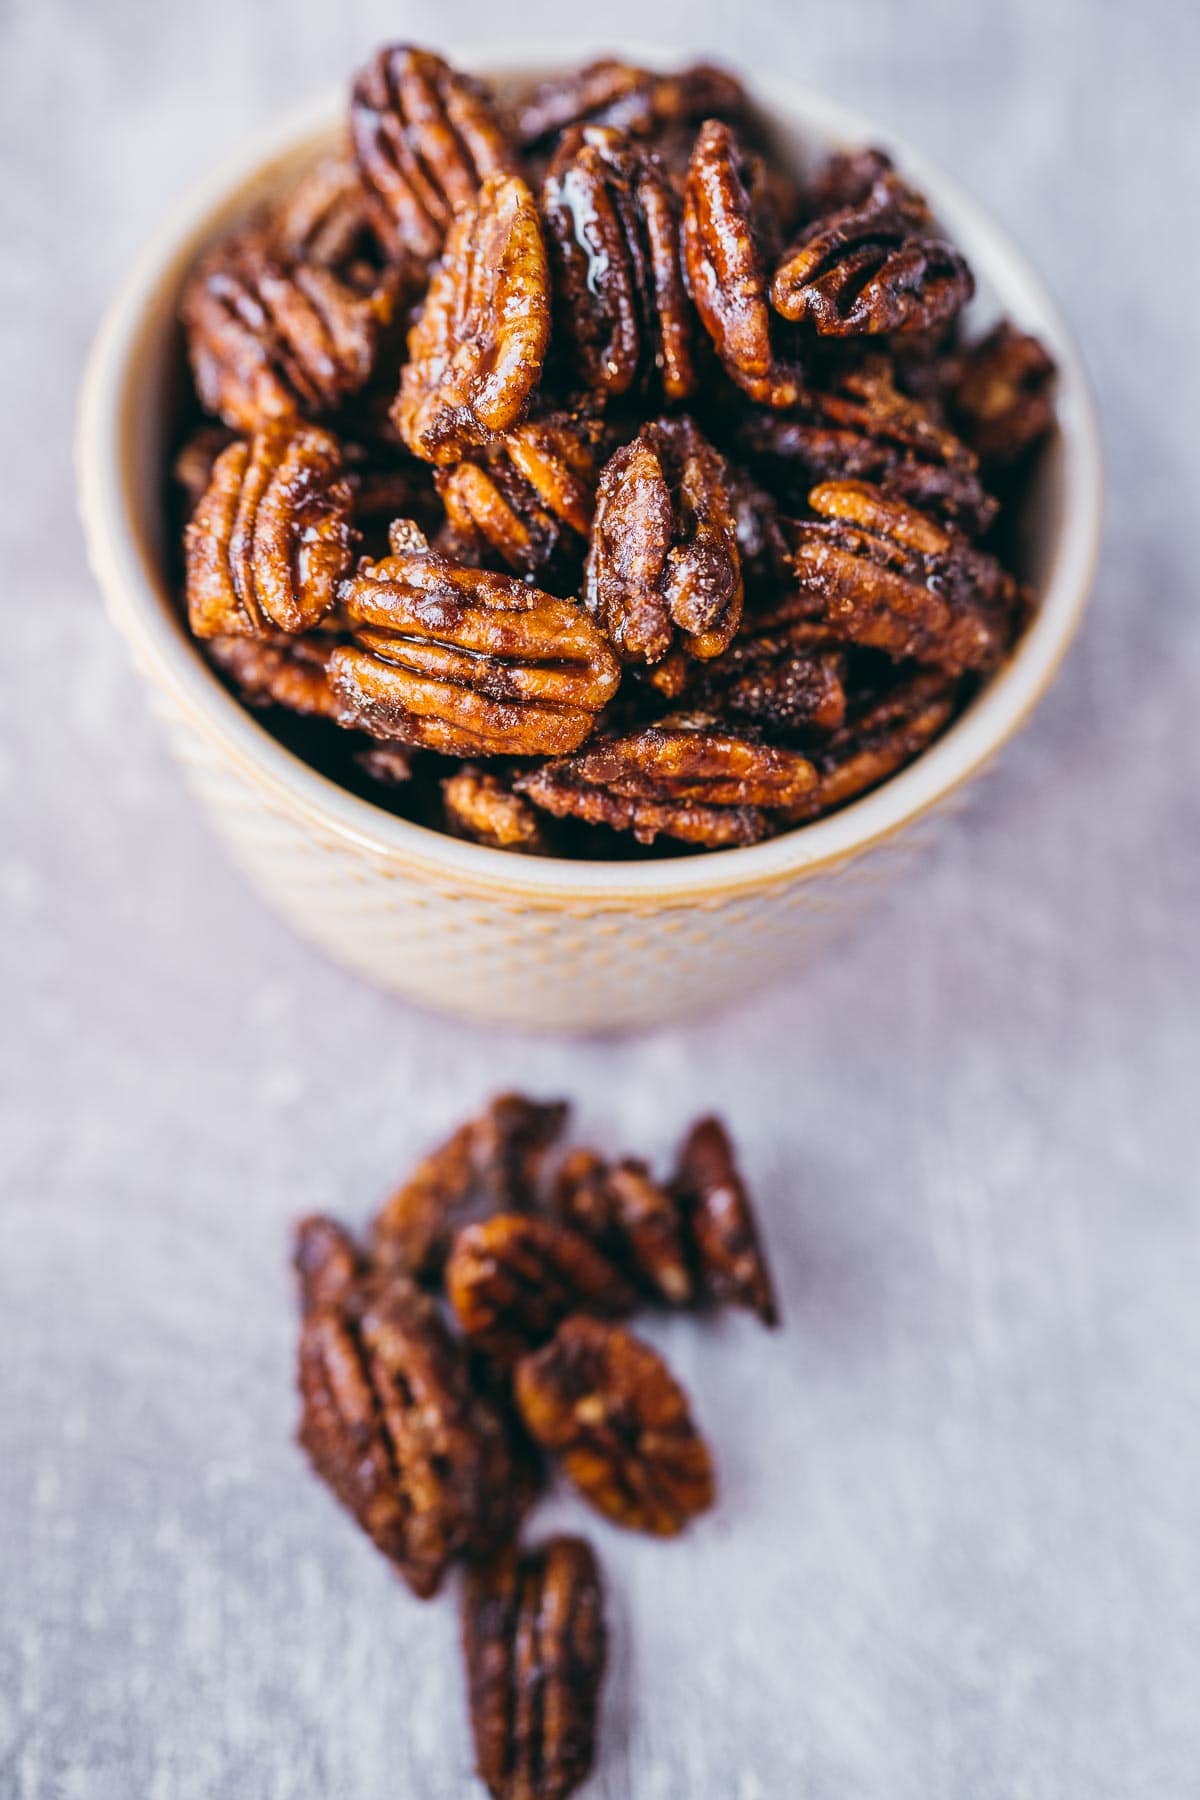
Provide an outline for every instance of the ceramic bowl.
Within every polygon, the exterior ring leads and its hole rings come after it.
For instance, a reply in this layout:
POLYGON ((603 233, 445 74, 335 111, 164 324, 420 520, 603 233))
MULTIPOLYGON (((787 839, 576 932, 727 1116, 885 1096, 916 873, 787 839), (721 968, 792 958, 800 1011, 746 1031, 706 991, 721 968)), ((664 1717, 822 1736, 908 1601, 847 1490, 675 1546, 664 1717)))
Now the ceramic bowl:
MULTIPOLYGON (((164 575, 163 466, 181 377, 176 305, 186 271, 208 241, 307 167, 335 138, 345 95, 293 117, 206 181, 155 236, 110 307, 91 354, 82 399, 77 451, 81 503, 92 564, 114 622, 129 643, 175 751, 229 851, 270 905, 306 938, 372 982, 421 1003, 481 1020, 573 1031, 656 1024, 744 993, 815 956, 916 852, 972 779, 1020 728, 1049 685, 1083 614, 1097 549, 1102 499, 1097 424, 1077 349, 1043 285, 1011 242, 947 175, 889 132, 821 96, 766 76, 746 81, 785 154, 809 162, 827 146, 882 144, 924 193, 977 272, 973 330, 1002 312, 1043 339, 1059 364, 1058 435, 1044 456, 1025 524, 1028 569, 1040 608, 1015 653, 947 733, 903 772, 839 813, 753 847, 634 864, 528 859, 453 839, 403 820, 338 787, 288 752, 218 681, 186 636, 164 575)), ((456 61, 490 72, 500 90, 578 61, 559 50, 509 63, 458 51, 456 61)), ((635 48, 630 59, 677 66, 680 56, 635 48)))

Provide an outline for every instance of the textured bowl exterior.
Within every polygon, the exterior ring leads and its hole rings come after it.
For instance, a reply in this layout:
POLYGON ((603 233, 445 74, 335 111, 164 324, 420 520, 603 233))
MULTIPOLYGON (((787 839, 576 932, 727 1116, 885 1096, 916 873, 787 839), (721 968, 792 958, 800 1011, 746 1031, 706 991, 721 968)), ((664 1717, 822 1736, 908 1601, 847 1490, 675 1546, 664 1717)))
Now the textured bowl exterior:
MULTIPOLYGON (((1019 256, 960 193, 905 146, 820 98, 750 82, 788 149, 832 142, 884 142, 909 169, 982 272, 993 303, 1047 340, 1060 363, 1060 429, 1034 530, 1033 558, 1043 609, 1010 662, 950 732, 903 774, 836 816, 752 849, 644 864, 558 863, 495 852, 424 830, 347 794, 290 755, 224 690, 190 644, 175 614, 162 569, 161 468, 171 369, 179 354, 173 321, 180 280, 202 243, 310 160, 332 134, 335 106, 309 115, 214 179, 143 258, 102 326, 85 383, 78 448, 81 501, 91 559, 109 609, 149 681, 170 742, 231 854, 266 899, 294 928, 344 966, 419 1003, 479 1020, 567 1031, 652 1025, 737 997, 818 954, 851 924, 878 886, 910 862, 971 778, 1021 725, 1051 680, 1084 609, 1098 538, 1101 480, 1095 420, 1076 352, 1051 303, 1019 256)), ((539 73, 572 60, 560 51, 498 77, 539 73)), ((462 60, 497 69, 497 59, 465 53, 462 60)), ((672 60, 637 47, 642 60, 672 60)))

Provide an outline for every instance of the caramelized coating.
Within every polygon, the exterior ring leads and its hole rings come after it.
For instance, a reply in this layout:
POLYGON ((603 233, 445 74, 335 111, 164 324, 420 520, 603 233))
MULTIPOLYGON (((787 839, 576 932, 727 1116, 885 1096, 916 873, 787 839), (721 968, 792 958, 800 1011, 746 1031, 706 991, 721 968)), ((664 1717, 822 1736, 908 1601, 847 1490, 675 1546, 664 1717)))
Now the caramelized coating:
POLYGON ((888 360, 876 355, 836 371, 832 382, 819 391, 810 388, 790 414, 761 411, 745 412, 737 425, 738 446, 760 473, 795 504, 802 505, 811 486, 823 480, 848 479, 868 481, 973 536, 982 535, 994 521, 998 508, 980 481, 978 459, 970 448, 920 403, 897 390, 888 360))
POLYGON ((960 371, 949 397, 950 408, 970 444, 988 469, 1005 470, 1020 462, 1054 427, 1053 385, 1056 371, 1052 358, 1037 339, 1004 321, 961 358, 960 371))
POLYGON ((545 246, 535 201, 522 179, 495 174, 487 177, 474 200, 457 211, 408 344, 409 355, 391 417, 413 454, 435 463, 454 462, 476 445, 486 444, 522 420, 541 374, 550 332, 550 286, 545 246))
POLYGON ((781 409, 794 405, 801 391, 797 371, 780 360, 775 352, 768 289, 770 265, 776 250, 776 229, 761 159, 747 153, 731 127, 710 118, 699 132, 688 169, 683 213, 683 246, 688 285, 699 315, 728 374, 753 401, 781 409))
POLYGON ((594 511, 598 468, 599 425, 580 413, 557 412, 529 421, 503 434, 495 446, 474 458, 437 471, 437 484, 455 544, 488 560, 496 556, 515 572, 525 575, 579 567, 594 511))
POLYGON ((463 1642, 478 1774, 494 1800, 565 1800, 588 1776, 594 1757, 599 1693, 607 1657, 602 1585, 594 1555, 584 1540, 557 1535, 535 1550, 520 1552, 512 1545, 468 1572, 463 1595, 463 1642))
POLYGON ((653 137, 674 126, 694 124, 706 118, 742 119, 749 105, 740 83, 727 72, 707 64, 696 64, 669 76, 622 63, 615 59, 602 59, 562 76, 557 76, 540 85, 523 104, 517 116, 517 140, 527 149, 537 148, 572 126, 591 125, 614 127, 633 136, 653 137))
POLYGON ((560 754, 575 748, 592 732, 597 715, 616 691, 620 669, 603 635, 573 603, 556 600, 511 578, 471 568, 425 550, 415 549, 363 566, 340 590, 342 608, 354 636, 353 646, 335 651, 331 664, 331 681, 361 724, 374 735, 463 756, 560 754))
POLYGON ((555 1202, 558 1215, 576 1231, 584 1234, 646 1291, 670 1305, 685 1306, 692 1302, 695 1292, 677 1198, 652 1179, 645 1164, 632 1158, 609 1163, 592 1150, 578 1149, 565 1158, 556 1178, 555 1202))
POLYGON ((920 670, 898 683, 893 690, 860 706, 841 732, 813 754, 818 780, 808 796, 785 812, 786 822, 794 826, 829 812, 861 796, 897 772, 939 736, 954 715, 960 683, 938 670, 920 670))
POLYGON ((843 651, 830 645, 825 630, 800 619, 770 632, 744 628, 721 657, 710 663, 689 665, 682 694, 689 705, 729 718, 746 720, 781 731, 835 731, 841 727, 846 713, 846 666, 843 651))
POLYGON ((189 520, 185 534, 188 616, 195 636, 259 636, 272 629, 299 634, 316 625, 335 607, 337 584, 351 567, 357 535, 352 524, 353 495, 345 476, 338 442, 327 432, 309 424, 276 424, 259 431, 249 442, 235 441, 216 458, 208 487, 189 520))
POLYGON ((680 400, 692 393, 696 378, 691 344, 692 316, 683 281, 677 197, 665 168, 650 150, 611 127, 587 126, 570 130, 562 139, 545 181, 542 202, 561 327, 569 344, 574 371, 585 389, 607 400, 655 385, 669 401, 680 400))
POLYGON ((350 724, 348 710, 329 680, 329 665, 338 641, 334 635, 315 634, 299 637, 276 632, 262 637, 223 636, 209 639, 205 647, 212 660, 235 683, 244 701, 252 707, 278 706, 302 716, 323 718, 340 725, 350 724))
POLYGON ((295 1227, 293 1265, 297 1275, 302 1317, 323 1306, 339 1307, 363 1272, 363 1263, 358 1247, 347 1231, 332 1217, 314 1214, 302 1218, 295 1227))
POLYGON ((764 745, 747 735, 736 735, 703 716, 683 719, 671 718, 621 737, 604 739, 579 755, 546 764, 517 781, 517 789, 553 815, 630 831, 639 842, 652 843, 660 834, 713 849, 754 843, 769 832, 768 811, 796 806, 817 779, 811 762, 796 751, 764 745))
POLYGON ((452 220, 472 204, 482 183, 490 175, 516 173, 516 155, 483 85, 455 70, 435 54, 409 46, 397 45, 382 48, 359 74, 354 82, 350 110, 351 135, 362 181, 403 247, 425 261, 438 255, 452 220))
POLYGON ((694 658, 714 657, 727 647, 740 621, 744 599, 736 521, 724 461, 689 418, 663 419, 644 426, 636 439, 616 452, 602 471, 585 577, 584 601, 622 658, 657 663, 677 644, 694 658))
POLYGON ((1008 648, 1019 607, 1018 586, 994 559, 927 515, 865 482, 824 483, 811 491, 808 502, 819 518, 796 526, 792 557, 799 592, 777 609, 774 623, 800 616, 822 623, 833 636, 880 649, 895 660, 911 658, 955 674, 992 667, 1008 648))
POLYGON ((655 1350, 627 1331, 583 1315, 565 1320, 549 1345, 517 1363, 515 1389, 520 1414, 534 1441, 560 1459, 564 1472, 589 1502, 616 1524, 662 1536, 674 1535, 714 1502, 715 1480, 710 1454, 691 1417, 687 1398, 655 1350))
POLYGON ((373 366, 380 327, 391 318, 391 298, 384 289, 363 296, 328 268, 287 258, 262 226, 254 226, 225 238, 202 260, 186 286, 180 310, 196 385, 202 403, 235 430, 251 432, 272 421, 328 412, 367 381, 373 366))
POLYGON ((327 156, 301 178, 279 203, 274 218, 273 238, 288 259, 337 272, 354 287, 369 291, 382 281, 387 263, 398 251, 391 233, 381 229, 379 216, 350 156, 340 152, 327 156))
POLYGON ((893 171, 892 158, 878 147, 865 147, 857 150, 835 152, 826 159, 804 190, 803 210, 809 220, 824 219, 851 206, 861 205, 881 178, 893 171))
POLYGON ((546 1341, 566 1316, 580 1312, 615 1318, 632 1311, 636 1295, 619 1271, 585 1236, 553 1220, 516 1213, 502 1213, 462 1229, 456 1236, 445 1270, 446 1295, 468 1340, 495 1360, 507 1364, 546 1341))
POLYGON ((441 782, 442 799, 447 827, 453 835, 493 847, 528 854, 544 854, 547 848, 536 810, 512 789, 511 779, 467 764, 441 782))
POLYGON ((403 1277, 367 1277, 309 1310, 301 1325, 299 1379, 302 1407, 298 1438, 313 1467, 420 1598, 436 1593, 450 1560, 461 1553, 484 1554, 504 1542, 515 1528, 528 1497, 501 1416, 472 1388, 465 1350, 448 1334, 435 1304, 403 1277))
POLYGON ((923 199, 890 171, 881 172, 865 197, 807 226, 777 268, 771 286, 771 304, 787 320, 807 323, 820 335, 842 337, 923 331, 955 316, 972 296, 975 284, 965 260, 939 235, 923 199))
POLYGON ((767 1326, 778 1325, 778 1311, 750 1200, 735 1163, 732 1145, 721 1120, 710 1116, 695 1122, 684 1142, 673 1186, 687 1217, 700 1283, 710 1297, 720 1303, 747 1307, 767 1326))
POLYGON ((373 1223, 371 1239, 372 1256, 381 1267, 401 1270, 418 1279, 428 1279, 441 1272, 455 1232, 474 1212, 521 1211, 534 1205, 543 1159, 565 1125, 568 1109, 564 1102, 539 1102, 512 1093, 497 1096, 480 1116, 466 1123, 424 1160, 384 1206, 373 1223))

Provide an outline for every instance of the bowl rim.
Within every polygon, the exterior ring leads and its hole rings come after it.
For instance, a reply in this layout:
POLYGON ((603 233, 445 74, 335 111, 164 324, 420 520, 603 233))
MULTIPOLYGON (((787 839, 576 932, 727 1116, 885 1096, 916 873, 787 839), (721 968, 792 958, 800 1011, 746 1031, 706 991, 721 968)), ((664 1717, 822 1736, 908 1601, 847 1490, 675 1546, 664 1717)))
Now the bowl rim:
MULTIPOLYGON (((939 217, 1000 293, 1005 312, 1046 341, 1058 364, 1057 406, 1062 478, 1061 510, 1039 609, 1013 653, 949 730, 899 773, 840 811, 756 845, 641 863, 529 858, 462 840, 396 816, 321 774, 278 742, 223 685, 181 630, 139 518, 133 487, 131 388, 143 336, 177 286, 218 215, 241 190, 270 179, 271 166, 332 132, 344 107, 344 88, 288 112, 199 181, 148 241, 105 312, 88 359, 81 392, 76 440, 76 473, 89 559, 114 621, 133 648, 137 662, 192 724, 257 786, 312 826, 367 853, 378 868, 417 869, 432 885, 504 896, 531 908, 547 902, 697 902, 743 890, 774 888, 845 863, 914 823, 971 779, 1016 734, 1053 681, 1085 610, 1099 552, 1103 491, 1100 439, 1095 407, 1078 348, 1045 285, 1005 231, 955 181, 899 135, 820 92, 775 76, 740 71, 754 102, 767 114, 832 143, 881 144, 926 193, 939 217)), ((683 55, 662 45, 623 41, 451 47, 447 54, 490 75, 537 77, 605 52, 654 67, 679 66, 683 55)))

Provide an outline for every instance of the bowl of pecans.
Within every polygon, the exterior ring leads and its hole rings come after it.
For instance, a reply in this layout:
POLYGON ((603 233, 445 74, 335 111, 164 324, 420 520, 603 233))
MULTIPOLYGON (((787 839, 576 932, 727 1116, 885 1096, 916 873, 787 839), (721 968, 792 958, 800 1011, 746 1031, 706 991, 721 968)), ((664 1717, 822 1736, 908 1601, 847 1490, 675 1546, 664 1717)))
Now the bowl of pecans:
POLYGON ((648 1024, 733 997, 819 952, 1028 716, 1054 675, 1085 607, 1099 537, 1101 478, 1096 422, 1076 348, 1040 282, 1009 242, 947 177, 870 123, 807 91, 643 52, 572 67, 384 47, 335 101, 291 120, 205 184, 148 249, 104 319, 85 381, 77 449, 91 564, 190 777, 230 850, 277 912, 342 963, 412 999, 470 1016, 567 1030, 648 1024))

